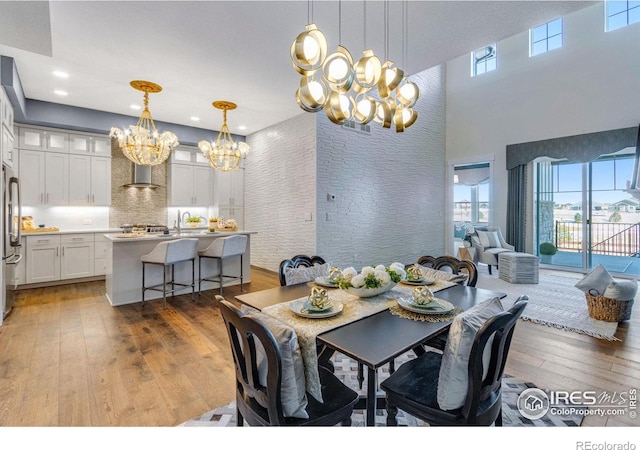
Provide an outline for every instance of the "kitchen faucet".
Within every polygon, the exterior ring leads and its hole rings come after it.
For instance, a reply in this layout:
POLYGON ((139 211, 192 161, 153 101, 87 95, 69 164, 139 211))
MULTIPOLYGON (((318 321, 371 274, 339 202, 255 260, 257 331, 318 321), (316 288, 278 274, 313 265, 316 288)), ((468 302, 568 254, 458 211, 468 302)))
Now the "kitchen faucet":
POLYGON ((189 218, 191 218, 191 214, 187 211, 183 213, 181 218, 184 223, 185 220, 185 216, 189 218))

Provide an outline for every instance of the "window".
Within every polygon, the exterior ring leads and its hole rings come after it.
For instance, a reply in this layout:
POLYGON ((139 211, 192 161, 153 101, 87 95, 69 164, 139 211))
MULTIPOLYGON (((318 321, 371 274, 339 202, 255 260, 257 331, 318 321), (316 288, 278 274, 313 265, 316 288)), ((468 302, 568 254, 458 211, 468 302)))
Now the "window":
POLYGON ((609 31, 624 27, 631 24, 640 22, 640 1, 614 1, 606 0, 606 30, 609 31))
POLYGON ((563 21, 562 17, 534 28, 530 29, 530 56, 534 56, 543 53, 562 47, 563 43, 563 21))
POLYGON ((454 166, 454 214, 453 218, 454 222, 462 222, 472 224, 488 224, 491 211, 491 205, 489 195, 491 176, 490 163, 479 163, 477 164, 454 166))
POLYGON ((496 69, 496 43, 476 50, 471 53, 471 68, 472 66, 471 76, 479 75, 496 69))

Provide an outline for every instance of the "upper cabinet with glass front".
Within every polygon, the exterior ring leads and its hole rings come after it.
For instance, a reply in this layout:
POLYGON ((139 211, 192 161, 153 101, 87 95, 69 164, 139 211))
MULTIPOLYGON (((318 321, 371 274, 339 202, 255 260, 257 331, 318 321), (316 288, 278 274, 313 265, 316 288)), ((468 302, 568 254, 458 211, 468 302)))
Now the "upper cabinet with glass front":
POLYGON ((19 149, 40 150, 69 153, 69 134, 64 132, 59 131, 52 129, 43 129, 24 127, 20 126, 19 149))
POLYGON ((69 134, 69 152, 71 153, 98 156, 111 157, 111 139, 107 136, 98 136, 86 134, 69 134))

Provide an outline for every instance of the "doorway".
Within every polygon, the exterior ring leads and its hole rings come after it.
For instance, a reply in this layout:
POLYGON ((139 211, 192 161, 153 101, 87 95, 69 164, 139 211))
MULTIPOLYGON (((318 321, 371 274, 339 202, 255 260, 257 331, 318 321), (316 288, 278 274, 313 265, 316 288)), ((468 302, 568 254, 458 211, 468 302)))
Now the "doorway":
POLYGON ((588 271, 600 263, 613 273, 640 276, 640 200, 633 195, 629 189, 634 169, 634 149, 624 149, 619 152, 601 156, 594 161, 582 163, 544 160, 536 161, 536 247, 541 263, 582 271, 588 271))

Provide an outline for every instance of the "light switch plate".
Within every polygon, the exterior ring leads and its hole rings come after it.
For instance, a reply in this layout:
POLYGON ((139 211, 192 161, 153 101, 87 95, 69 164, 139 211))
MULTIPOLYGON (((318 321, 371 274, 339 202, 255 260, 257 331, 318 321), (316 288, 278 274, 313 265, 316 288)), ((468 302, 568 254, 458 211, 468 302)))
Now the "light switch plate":
POLYGON ((92 219, 88 218, 87 219, 83 219, 83 224, 86 225, 91 225, 92 223, 92 219))

